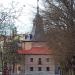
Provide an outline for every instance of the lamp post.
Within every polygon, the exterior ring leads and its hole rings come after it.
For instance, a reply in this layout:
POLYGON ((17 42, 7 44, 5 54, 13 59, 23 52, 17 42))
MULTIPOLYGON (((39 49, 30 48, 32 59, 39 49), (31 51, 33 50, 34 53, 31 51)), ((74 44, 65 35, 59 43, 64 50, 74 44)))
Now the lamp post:
POLYGON ((1 57, 2 69, 2 75, 3 75, 3 51, 4 41, 1 41, 0 43, 1 53, 1 57))

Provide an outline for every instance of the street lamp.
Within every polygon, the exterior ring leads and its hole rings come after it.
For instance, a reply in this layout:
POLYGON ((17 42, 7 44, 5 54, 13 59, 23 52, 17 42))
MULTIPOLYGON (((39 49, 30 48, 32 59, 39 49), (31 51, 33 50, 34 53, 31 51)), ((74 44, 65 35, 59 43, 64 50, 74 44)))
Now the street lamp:
POLYGON ((2 69, 2 75, 3 75, 3 51, 4 41, 0 41, 0 45, 1 51, 1 57, 2 69))

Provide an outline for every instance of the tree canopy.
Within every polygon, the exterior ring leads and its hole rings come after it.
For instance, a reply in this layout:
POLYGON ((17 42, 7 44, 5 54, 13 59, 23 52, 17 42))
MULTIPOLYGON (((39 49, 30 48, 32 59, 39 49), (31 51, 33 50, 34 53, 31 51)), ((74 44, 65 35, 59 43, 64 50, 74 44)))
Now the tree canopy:
POLYGON ((16 19, 17 21, 20 16, 21 16, 23 8, 26 6, 24 5, 20 7, 18 7, 18 3, 13 1, 12 1, 9 6, 10 7, 3 7, 5 6, 0 7, 0 34, 11 34, 14 29, 15 29, 16 25, 16 19))

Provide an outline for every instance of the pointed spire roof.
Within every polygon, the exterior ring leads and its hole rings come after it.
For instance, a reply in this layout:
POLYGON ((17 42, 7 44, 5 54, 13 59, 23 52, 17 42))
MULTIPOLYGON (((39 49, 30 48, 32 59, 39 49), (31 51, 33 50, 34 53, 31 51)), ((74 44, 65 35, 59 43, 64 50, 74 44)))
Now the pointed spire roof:
POLYGON ((31 33, 35 33, 32 35, 34 36, 33 40, 38 41, 44 41, 44 31, 43 27, 44 29, 43 24, 43 19, 41 15, 40 16, 39 7, 39 0, 37 0, 37 12, 33 21, 33 27, 32 31, 34 31, 31 33))

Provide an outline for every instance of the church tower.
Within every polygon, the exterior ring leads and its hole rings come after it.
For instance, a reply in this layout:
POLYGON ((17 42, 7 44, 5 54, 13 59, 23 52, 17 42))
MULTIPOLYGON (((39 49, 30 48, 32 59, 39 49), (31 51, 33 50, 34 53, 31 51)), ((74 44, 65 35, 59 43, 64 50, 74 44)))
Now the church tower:
POLYGON ((33 27, 32 31, 33 37, 33 41, 44 41, 44 32, 43 19, 39 12, 39 0, 37 0, 37 12, 33 21, 33 27))

